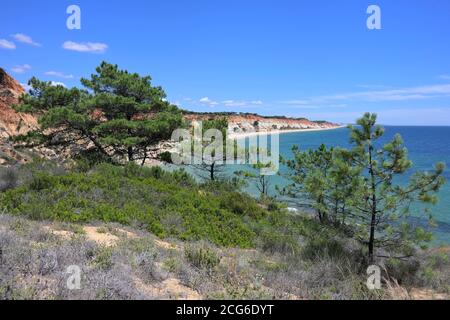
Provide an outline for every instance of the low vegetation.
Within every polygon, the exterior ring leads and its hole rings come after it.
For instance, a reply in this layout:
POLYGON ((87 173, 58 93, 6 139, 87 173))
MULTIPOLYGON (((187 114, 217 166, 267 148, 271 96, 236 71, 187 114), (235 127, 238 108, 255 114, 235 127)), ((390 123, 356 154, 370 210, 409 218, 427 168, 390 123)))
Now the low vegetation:
MULTIPOLYGON (((85 224, 49 221, 35 221, 19 216, 2 213, 0 217, 0 299, 327 299, 388 299, 445 298, 450 292, 450 253, 444 251, 422 252, 412 261, 389 261, 384 267, 385 282, 381 290, 368 290, 365 284, 366 278, 365 270, 361 266, 362 253, 358 244, 336 235, 329 235, 325 232, 302 238, 295 253, 290 250, 277 250, 273 247, 249 249, 217 246, 206 241, 181 241, 174 239, 161 240, 147 231, 112 223, 93 223, 85 224), (80 289, 70 290, 67 285, 69 266, 78 266, 81 271, 80 289), (103 238, 111 238, 115 241, 104 242, 103 238)), ((277 245, 282 247, 283 238, 278 240, 277 245)))
POLYGON ((87 222, 95 220, 109 222, 116 222, 128 225, 139 225, 161 237, 174 237, 184 240, 193 240, 206 239, 219 245, 249 247, 254 243, 255 233, 250 223, 245 223, 244 215, 251 213, 250 221, 260 224, 268 218, 266 212, 261 209, 256 211, 250 210, 257 207, 255 201, 248 198, 244 208, 234 208, 222 199, 237 198, 236 194, 224 187, 220 190, 212 190, 196 183, 193 178, 182 171, 167 173, 158 167, 142 169, 133 164, 122 167, 105 164, 98 165, 87 171, 68 171, 48 163, 36 163, 19 168, 23 181, 19 187, 7 190, 0 195, 0 202, 9 212, 35 219, 49 219, 70 222, 87 222))
POLYGON ((369 291, 365 285, 366 248, 348 237, 338 229, 325 225, 306 215, 293 215, 283 208, 258 201, 244 194, 236 192, 234 186, 224 182, 199 183, 183 171, 167 172, 158 167, 144 168, 131 164, 124 167, 103 164, 87 169, 82 165, 68 169, 49 162, 38 161, 14 169, 13 187, 5 189, 0 195, 3 213, 0 217, 0 241, 1 263, 0 298, 13 299, 41 299, 45 298, 96 299, 215 298, 246 299, 339 299, 414 298, 402 286, 409 288, 427 288, 441 294, 449 293, 449 252, 418 253, 415 258, 406 261, 388 260, 385 265, 384 275, 389 286, 381 290, 369 291), (83 271, 83 290, 67 290, 65 268, 69 265, 79 265, 83 271), (97 242, 89 238, 89 230, 85 226, 95 224, 97 233, 116 240, 112 242, 97 242), (163 246, 157 238, 169 241, 163 246))

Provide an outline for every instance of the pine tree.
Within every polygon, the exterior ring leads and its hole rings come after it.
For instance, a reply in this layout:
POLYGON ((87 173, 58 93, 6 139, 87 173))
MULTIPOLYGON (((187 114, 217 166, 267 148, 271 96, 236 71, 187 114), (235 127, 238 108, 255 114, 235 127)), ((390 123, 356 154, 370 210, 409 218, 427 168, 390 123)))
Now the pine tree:
POLYGON ((294 158, 287 160, 282 158, 282 163, 288 167, 289 172, 283 175, 293 183, 281 189, 280 192, 292 198, 298 199, 302 205, 306 205, 314 209, 317 214, 319 220, 324 223, 332 223, 336 225, 341 225, 345 224, 345 217, 349 214, 349 210, 351 206, 352 197, 357 190, 357 179, 358 171, 351 167, 350 159, 344 150, 332 148, 328 148, 323 144, 316 150, 311 149, 303 152, 296 146, 293 147, 294 158))
POLYGON ((39 117, 40 129, 17 139, 33 144, 64 148, 70 148, 72 153, 78 150, 79 154, 93 153, 111 161, 139 161, 143 164, 157 143, 162 140, 169 139, 173 130, 183 125, 181 111, 167 102, 165 93, 161 87, 154 87, 151 83, 151 77, 147 76, 143 77, 136 73, 120 70, 117 65, 102 62, 90 79, 82 79, 81 82, 85 89, 73 88, 69 89, 62 86, 54 86, 49 82, 43 82, 33 77, 29 82, 31 89, 29 94, 24 95, 16 109, 25 112, 31 113, 39 117))
POLYGON ((354 202, 354 208, 362 233, 360 233, 361 239, 367 244, 369 260, 373 264, 375 257, 375 248, 388 248, 392 251, 400 250, 407 253, 413 245, 429 239, 430 235, 421 228, 412 226, 407 219, 411 212, 411 205, 417 201, 425 203, 435 204, 437 200, 436 194, 444 182, 442 174, 445 166, 441 163, 437 164, 434 172, 418 172, 412 176, 409 183, 405 186, 396 183, 396 177, 406 173, 413 163, 408 159, 407 150, 403 145, 402 137, 398 134, 387 144, 380 146, 379 139, 384 135, 384 129, 376 124, 377 114, 366 113, 363 117, 357 120, 357 126, 350 126, 351 134, 351 142, 354 146, 351 152, 353 165, 361 170, 359 192, 354 202))
POLYGON ((390 142, 382 145, 380 139, 384 133, 384 129, 376 124, 376 114, 367 113, 357 121, 357 126, 350 126, 352 149, 338 148, 327 148, 322 144, 318 149, 301 152, 297 146, 293 147, 294 159, 281 161, 290 169, 285 176, 293 182, 279 191, 283 194, 298 199, 302 205, 307 205, 314 209, 322 223, 332 223, 338 226, 367 246, 369 262, 374 263, 376 249, 386 248, 390 253, 399 253, 408 256, 416 246, 430 240, 432 235, 421 227, 414 226, 409 218, 414 208, 422 208, 432 222, 429 205, 437 203, 437 193, 445 181, 442 175, 445 167, 443 163, 436 164, 434 172, 416 172, 405 185, 398 183, 398 177, 407 174, 412 165, 400 135, 396 135, 390 142), (423 206, 413 206, 421 202, 423 206))
POLYGON ((204 178, 213 181, 219 179, 225 168, 226 162, 226 148, 225 148, 228 130, 228 121, 226 117, 218 117, 220 118, 206 120, 202 122, 200 135, 201 135, 199 143, 201 147, 201 150, 194 150, 194 167, 199 171, 203 173, 199 174, 204 178), (215 130, 214 136, 211 137, 210 141, 206 141, 205 134, 210 130, 215 130), (208 154, 208 147, 214 144, 217 143, 221 152, 217 154, 215 148, 209 149, 210 151, 208 154))
POLYGON ((316 150, 309 150, 305 152, 300 151, 299 146, 293 146, 292 150, 294 155, 293 160, 288 160, 282 159, 282 162, 291 170, 286 176, 292 183, 281 190, 283 194, 287 195, 293 198, 301 199, 303 205, 307 204, 317 212, 318 218, 322 223, 327 220, 327 211, 325 200, 326 187, 329 170, 331 165, 333 149, 329 149, 323 144, 316 150))
POLYGON ((248 179, 256 181, 256 187, 259 192, 262 199, 269 197, 269 192, 271 185, 270 176, 263 174, 262 169, 268 169, 271 171, 275 170, 274 166, 272 162, 267 163, 263 163, 259 161, 257 163, 251 166, 251 170, 239 170, 234 173, 237 177, 245 179, 244 180, 245 183, 248 179))

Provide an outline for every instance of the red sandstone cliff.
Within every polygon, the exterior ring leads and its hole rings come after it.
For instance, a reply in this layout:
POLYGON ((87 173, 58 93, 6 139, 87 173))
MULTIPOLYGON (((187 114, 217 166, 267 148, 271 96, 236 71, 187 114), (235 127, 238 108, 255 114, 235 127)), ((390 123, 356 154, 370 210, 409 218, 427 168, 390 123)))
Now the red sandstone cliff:
POLYGON ((25 92, 21 85, 1 68, 0 69, 0 139, 6 139, 11 136, 24 133, 37 126, 37 121, 33 116, 19 113, 13 110, 12 106, 18 103, 19 96, 25 92))
POLYGON ((16 112, 12 107, 14 105, 18 103, 20 95, 24 93, 24 90, 20 84, 6 73, 1 67, 0 70, 0 165, 13 164, 17 162, 23 163, 28 161, 30 157, 18 151, 7 141, 9 137, 25 133, 31 129, 37 127, 37 120, 33 116, 16 112))

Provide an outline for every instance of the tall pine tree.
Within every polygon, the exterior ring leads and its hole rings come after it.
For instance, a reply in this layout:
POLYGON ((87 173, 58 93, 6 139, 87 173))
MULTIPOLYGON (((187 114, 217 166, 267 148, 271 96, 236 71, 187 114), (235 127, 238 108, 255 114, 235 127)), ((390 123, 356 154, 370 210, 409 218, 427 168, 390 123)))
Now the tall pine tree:
POLYGON ((408 159, 407 150, 404 146, 401 136, 397 134, 390 142, 380 146, 379 139, 384 135, 384 129, 380 126, 376 126, 377 114, 366 113, 363 117, 357 120, 357 126, 350 126, 352 148, 351 153, 353 165, 361 170, 359 191, 354 203, 354 209, 359 221, 361 240, 368 245, 369 262, 374 263, 376 248, 387 248, 391 251, 401 251, 406 254, 416 244, 429 239, 430 234, 426 233, 423 228, 412 225, 408 219, 411 213, 412 203, 419 202, 433 204, 438 200, 436 194, 445 181, 442 175, 445 165, 439 162, 433 172, 417 172, 411 178, 408 184, 404 185, 397 183, 396 177, 406 173, 413 163, 408 159))
POLYGON ((169 139, 173 130, 183 125, 182 114, 177 108, 166 101, 166 95, 161 87, 152 86, 150 76, 143 76, 120 69, 116 66, 103 61, 89 79, 82 79, 81 82, 85 89, 73 88, 69 89, 62 86, 54 86, 50 83, 41 81, 35 78, 31 79, 29 83, 31 87, 30 92, 22 97, 20 103, 15 109, 37 115, 41 128, 17 139, 33 144, 64 148, 70 148, 71 152, 81 154, 92 153, 104 159, 117 162, 130 161, 140 161, 144 163, 156 144, 162 140, 169 139))

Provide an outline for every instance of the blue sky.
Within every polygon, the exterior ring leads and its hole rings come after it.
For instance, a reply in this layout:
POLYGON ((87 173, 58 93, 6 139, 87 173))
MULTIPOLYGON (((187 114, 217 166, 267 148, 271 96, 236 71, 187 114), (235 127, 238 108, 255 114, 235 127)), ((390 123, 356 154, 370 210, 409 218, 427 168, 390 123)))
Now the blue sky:
POLYGON ((289 1, 285 0, 131 0, 125 1, 5 0, 0 11, 0 65, 23 83, 33 76, 71 86, 79 85, 79 78, 89 76, 103 59, 117 64, 122 68, 153 77, 153 83, 164 87, 171 102, 179 104, 183 108, 198 111, 238 111, 274 115, 301 116, 349 123, 366 111, 377 112, 382 123, 405 125, 450 125, 450 0, 398 0, 394 1, 330 0, 289 1), (382 30, 369 30, 366 26, 367 8, 371 3, 381 7, 382 30), (73 3, 81 8, 81 30, 68 30, 66 8, 73 3))

